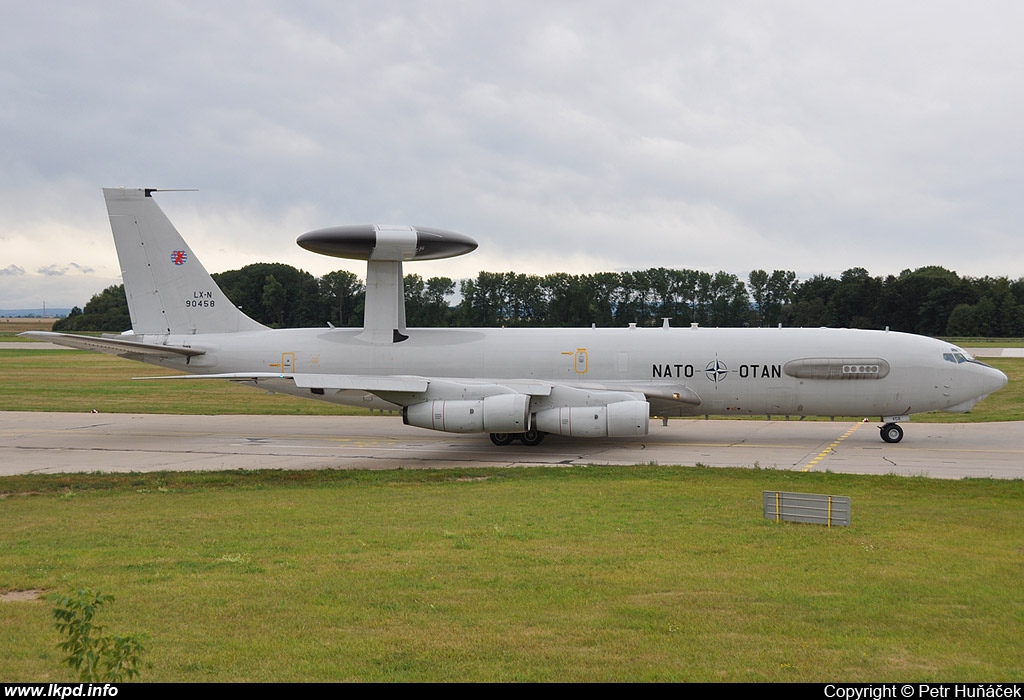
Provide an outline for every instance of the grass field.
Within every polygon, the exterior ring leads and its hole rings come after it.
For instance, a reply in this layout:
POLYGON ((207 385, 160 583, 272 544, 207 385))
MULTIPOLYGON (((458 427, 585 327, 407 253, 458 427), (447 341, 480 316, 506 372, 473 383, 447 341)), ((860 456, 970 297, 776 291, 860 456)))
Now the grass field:
MULTIPOLYGON (((36 589, 57 594, 88 586, 117 597, 98 621, 115 633, 142 632, 149 638, 142 681, 1024 681, 1024 595, 1024 480, 944 480, 693 467, 636 466, 602 468, 109 474, 0 477, 0 592, 36 589), (761 492, 768 489, 849 495, 853 502, 853 525, 845 529, 767 522, 761 517, 761 492)), ((0 409, 193 413, 335 413, 345 409, 215 382, 137 382, 130 378, 163 371, 100 354, 1 349, 0 409)), ((61 663, 48 600, 0 601, 0 681, 74 681, 61 663)), ((993 360, 1011 383, 967 414, 936 414, 923 420, 1022 420, 1024 360, 993 360)))
MULTIPOLYGON (((0 480, 2 508, 0 589, 67 590, 88 585, 117 597, 99 621, 115 632, 143 632, 149 636, 144 681, 1024 681, 1024 599, 1021 595, 1024 481, 958 481, 746 470, 638 467, 501 470, 256 472, 6 477, 0 480), (765 488, 851 495, 854 524, 841 528, 768 522, 761 517, 761 493, 765 488)), ((60 665, 48 601, 0 602, 0 679, 24 681, 74 680, 60 665)))
POLYGON ((0 384, 0 410, 89 412, 197 414, 204 415, 233 414, 268 414, 319 415, 366 414, 363 410, 281 395, 269 395, 265 392, 221 381, 135 381, 132 377, 169 375, 175 372, 111 356, 74 350, 39 350, 0 349, 4 380, 0 384))

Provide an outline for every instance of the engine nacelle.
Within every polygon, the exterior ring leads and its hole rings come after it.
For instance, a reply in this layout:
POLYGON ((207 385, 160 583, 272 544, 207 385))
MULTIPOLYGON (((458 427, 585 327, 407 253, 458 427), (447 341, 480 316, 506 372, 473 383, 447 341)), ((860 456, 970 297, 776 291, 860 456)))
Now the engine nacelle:
POLYGON ((408 406, 403 409, 403 420, 405 424, 439 431, 463 433, 483 432, 502 433, 521 433, 527 430, 529 425, 529 395, 508 393, 489 396, 479 400, 434 400, 408 406))
POLYGON ((536 414, 536 428, 542 432, 574 437, 630 437, 647 436, 649 429, 649 413, 650 407, 648 401, 626 400, 599 406, 562 406, 541 411, 536 414))

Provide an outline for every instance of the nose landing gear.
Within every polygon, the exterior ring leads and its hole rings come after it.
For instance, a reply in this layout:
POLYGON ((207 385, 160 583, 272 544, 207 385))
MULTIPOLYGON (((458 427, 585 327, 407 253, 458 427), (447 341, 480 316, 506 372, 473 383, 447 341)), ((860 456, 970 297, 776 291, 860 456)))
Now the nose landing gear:
POLYGON ((898 443, 903 439, 904 432, 898 423, 887 423, 881 427, 880 432, 882 440, 887 443, 898 443))

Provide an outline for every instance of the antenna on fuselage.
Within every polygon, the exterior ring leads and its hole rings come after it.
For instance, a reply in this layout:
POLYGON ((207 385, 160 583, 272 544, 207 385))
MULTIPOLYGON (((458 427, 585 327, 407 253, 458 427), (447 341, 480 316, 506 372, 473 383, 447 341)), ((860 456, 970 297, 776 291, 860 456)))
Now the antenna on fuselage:
POLYGON ((472 238, 460 233, 433 228, 398 225, 383 225, 367 224, 331 227, 306 233, 297 238, 298 245, 312 252, 335 257, 367 261, 366 291, 363 333, 359 337, 372 344, 392 344, 407 340, 404 290, 403 261, 444 259, 472 252, 479 245, 472 238))

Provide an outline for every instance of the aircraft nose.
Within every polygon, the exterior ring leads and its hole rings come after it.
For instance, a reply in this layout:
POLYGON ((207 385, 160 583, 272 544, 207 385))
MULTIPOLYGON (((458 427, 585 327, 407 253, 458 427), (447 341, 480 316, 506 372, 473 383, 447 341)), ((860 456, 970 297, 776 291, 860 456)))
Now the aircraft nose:
POLYGON ((1008 382, 1008 378, 1005 373, 993 367, 988 366, 985 379, 986 385, 986 393, 992 393, 1006 386, 1008 382))

